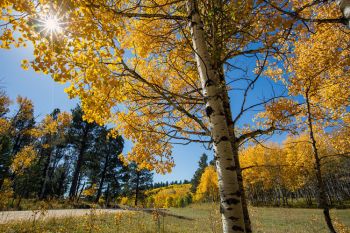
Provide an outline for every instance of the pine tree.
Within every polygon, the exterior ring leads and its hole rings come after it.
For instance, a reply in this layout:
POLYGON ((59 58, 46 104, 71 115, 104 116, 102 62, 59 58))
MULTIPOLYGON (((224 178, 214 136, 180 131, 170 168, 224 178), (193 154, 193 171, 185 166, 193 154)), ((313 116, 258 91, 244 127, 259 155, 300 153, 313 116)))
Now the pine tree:
POLYGON ((191 180, 192 187, 191 188, 191 192, 195 193, 200 182, 201 177, 204 172, 205 168, 208 166, 207 159, 208 161, 208 156, 204 153, 203 153, 199 160, 198 164, 199 166, 195 172, 193 178, 191 180))
POLYGON ((96 123, 89 123, 83 120, 83 112, 79 105, 76 108, 72 110, 72 122, 69 129, 68 136, 68 142, 73 148, 76 154, 77 158, 72 176, 72 181, 70 189, 69 196, 71 199, 76 197, 77 195, 80 179, 81 181, 81 173, 82 169, 85 164, 87 154, 93 150, 95 144, 96 136, 97 138, 96 132, 99 128, 96 123))
POLYGON ((99 202, 98 201, 102 194, 103 190, 105 190, 105 194, 109 195, 109 191, 107 187, 110 187, 113 182, 117 168, 122 166, 122 162, 118 159, 123 149, 124 142, 121 136, 117 136, 116 138, 109 137, 107 133, 111 132, 104 127, 101 127, 97 140, 95 148, 95 152, 92 155, 94 159, 93 161, 97 164, 97 170, 94 172, 98 179, 98 186, 97 193, 95 198, 95 202, 99 202))

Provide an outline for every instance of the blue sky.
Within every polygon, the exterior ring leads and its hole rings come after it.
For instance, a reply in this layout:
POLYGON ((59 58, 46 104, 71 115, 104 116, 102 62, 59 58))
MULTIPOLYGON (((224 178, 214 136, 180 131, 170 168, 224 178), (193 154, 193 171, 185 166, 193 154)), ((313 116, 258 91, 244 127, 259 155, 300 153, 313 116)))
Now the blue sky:
MULTIPOLYGON (((58 108, 64 111, 69 111, 77 105, 78 101, 77 99, 70 100, 64 92, 65 85, 56 83, 47 75, 39 74, 31 70, 25 71, 20 66, 22 59, 32 59, 32 48, 19 48, 8 50, 0 50, 0 86, 4 88, 11 99, 15 99, 17 95, 21 95, 27 97, 33 101, 35 106, 35 114, 39 119, 46 114, 50 113, 54 108, 58 108)), ((172 173, 164 175, 155 174, 154 179, 155 182, 181 180, 185 179, 190 180, 197 167, 198 161, 202 153, 208 154, 211 160, 214 152, 206 150, 201 144, 191 144, 186 146, 178 145, 174 146, 173 154, 176 166, 173 169, 172 173)), ((254 92, 250 94, 247 102, 247 106, 254 104, 263 97, 268 98, 272 93, 270 88, 271 84, 266 81, 266 79, 261 79, 256 83, 254 92)), ((233 90, 230 94, 232 111, 234 115, 240 108, 240 104, 242 100, 242 94, 233 90)), ((255 112, 249 112, 240 120, 240 125, 247 123, 251 123, 255 112)), ((248 59, 244 59, 240 61, 245 66, 251 70, 255 64, 248 59)), ((284 136, 273 136, 273 140, 279 142, 283 140, 284 136)), ((131 143, 127 141, 124 152, 128 151, 131 147, 131 143)), ((239 77, 244 74, 237 73, 230 73, 229 76, 239 77)), ((234 86, 239 86, 245 84, 235 82, 234 86)), ((277 92, 282 90, 275 86, 277 92)))

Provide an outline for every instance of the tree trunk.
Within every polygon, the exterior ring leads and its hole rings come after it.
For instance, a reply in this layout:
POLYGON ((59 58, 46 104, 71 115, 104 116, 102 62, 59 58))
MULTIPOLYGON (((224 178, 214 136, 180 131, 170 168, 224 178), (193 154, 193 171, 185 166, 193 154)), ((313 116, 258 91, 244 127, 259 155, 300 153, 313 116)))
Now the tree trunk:
POLYGON ((107 154, 105 158, 105 162, 101 176, 101 177, 98 190, 97 193, 95 201, 96 203, 98 202, 100 197, 101 197, 103 186, 106 174, 109 160, 109 152, 107 152, 107 154))
POLYGON ((73 199, 76 195, 78 182, 81 169, 84 161, 84 157, 86 146, 85 137, 84 137, 82 142, 81 145, 77 161, 73 175, 72 182, 69 195, 70 199, 73 199))
POLYGON ((78 203, 82 194, 82 193, 84 190, 86 183, 84 182, 81 189, 80 190, 79 194, 77 194, 76 202, 78 203))
POLYGON ((46 195, 45 196, 46 188, 49 178, 49 171, 51 160, 52 155, 52 151, 51 147, 48 151, 48 156, 44 166, 43 177, 43 181, 40 194, 39 197, 40 200, 44 199, 46 195))
POLYGON ((110 203, 110 194, 109 196, 110 187, 108 183, 107 188, 105 195, 106 196, 106 200, 105 204, 106 202, 106 207, 109 207, 110 206, 109 201, 110 203))
POLYGON ((136 171, 136 175, 137 175, 136 179, 136 183, 135 198, 135 207, 137 207, 139 195, 139 190, 140 176, 140 172, 138 171, 136 171))
POLYGON ((309 95, 308 91, 306 92, 307 114, 308 122, 309 134, 312 146, 315 163, 314 166, 316 177, 318 189, 318 203, 319 207, 323 209, 323 212, 326 223, 330 232, 332 233, 336 233, 336 232, 332 223, 331 217, 329 211, 325 186, 322 176, 320 160, 317 146, 315 137, 314 135, 312 118, 311 113, 311 109, 309 95))
POLYGON ((220 201, 220 209, 224 233, 245 232, 245 227, 243 210, 241 198, 241 192, 238 179, 234 157, 234 152, 230 140, 229 130, 225 115, 225 110, 223 104, 222 85, 226 86, 224 80, 220 80, 220 71, 213 69, 205 39, 203 27, 195 0, 188 0, 188 9, 190 16, 190 25, 192 41, 201 82, 206 104, 206 113, 208 118, 214 146, 219 183, 220 201))
POLYGON ((0 179, 0 191, 1 191, 3 183, 4 183, 4 179, 6 178, 2 177, 0 179))
POLYGON ((344 22, 350 29, 350 0, 337 0, 337 4, 339 5, 340 9, 342 12, 344 18, 344 22))
POLYGON ((60 176, 59 181, 58 187, 56 195, 61 198, 62 197, 64 196, 64 192, 65 192, 64 188, 64 184, 66 177, 66 176, 65 172, 62 172, 60 176))

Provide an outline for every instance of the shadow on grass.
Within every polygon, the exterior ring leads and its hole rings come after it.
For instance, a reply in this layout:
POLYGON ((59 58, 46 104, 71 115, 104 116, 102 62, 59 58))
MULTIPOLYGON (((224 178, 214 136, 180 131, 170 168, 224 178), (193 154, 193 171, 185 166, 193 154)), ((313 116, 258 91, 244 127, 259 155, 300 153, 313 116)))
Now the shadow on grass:
POLYGON ((195 219, 183 216, 170 213, 169 212, 168 210, 160 209, 139 209, 139 211, 142 211, 149 214, 153 214, 154 212, 155 211, 156 211, 161 215, 165 217, 174 217, 178 219, 190 221, 194 221, 195 219))

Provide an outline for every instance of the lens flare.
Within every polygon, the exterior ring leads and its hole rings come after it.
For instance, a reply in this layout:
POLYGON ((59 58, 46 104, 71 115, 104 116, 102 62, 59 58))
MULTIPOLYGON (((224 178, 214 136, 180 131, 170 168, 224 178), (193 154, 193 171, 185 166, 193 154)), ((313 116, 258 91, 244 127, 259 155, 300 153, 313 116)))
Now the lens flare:
POLYGON ((55 36, 62 32, 62 26, 63 24, 62 19, 58 18, 57 15, 49 14, 39 17, 41 18, 38 20, 39 24, 40 25, 38 25, 41 29, 40 33, 44 33, 46 36, 50 36, 51 39, 55 36))
POLYGON ((60 32, 61 30, 60 24, 58 18, 54 16, 55 17, 51 17, 51 16, 47 18, 44 22, 44 24, 45 30, 51 33, 60 32))

